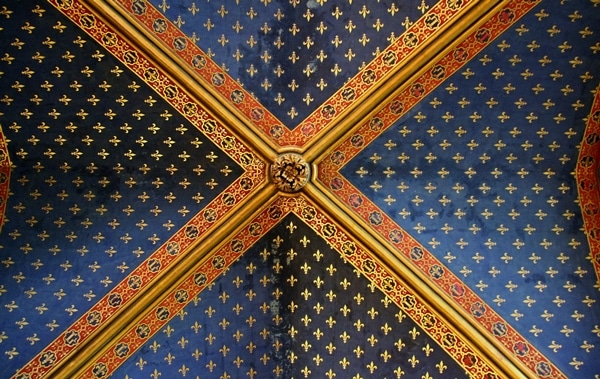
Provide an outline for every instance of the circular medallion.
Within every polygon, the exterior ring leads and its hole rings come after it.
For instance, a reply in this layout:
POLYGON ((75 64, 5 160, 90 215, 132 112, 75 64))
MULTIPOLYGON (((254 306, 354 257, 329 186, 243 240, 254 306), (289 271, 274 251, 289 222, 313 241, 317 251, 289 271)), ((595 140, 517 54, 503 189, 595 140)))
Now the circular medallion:
POLYGON ((310 168, 308 164, 301 155, 294 153, 284 153, 277 157, 271 168, 271 176, 273 181, 281 191, 288 192, 297 192, 308 182, 310 175, 310 168))

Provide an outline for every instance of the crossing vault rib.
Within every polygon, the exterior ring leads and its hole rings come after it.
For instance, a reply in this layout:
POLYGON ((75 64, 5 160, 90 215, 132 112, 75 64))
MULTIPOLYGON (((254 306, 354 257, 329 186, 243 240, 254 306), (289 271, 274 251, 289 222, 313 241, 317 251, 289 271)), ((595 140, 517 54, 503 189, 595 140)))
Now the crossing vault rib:
POLYGON ((111 0, 107 2, 51 0, 25 4, 1 3, 0 30, 6 42, 0 63, 0 125, 11 167, 1 209, 6 209, 1 233, 0 346, 4 346, 6 378, 67 377, 305 377, 589 377, 600 373, 600 366, 591 358, 600 341, 598 301, 598 138, 599 16, 595 2, 426 0, 393 2, 266 0, 254 3, 239 1, 111 0))

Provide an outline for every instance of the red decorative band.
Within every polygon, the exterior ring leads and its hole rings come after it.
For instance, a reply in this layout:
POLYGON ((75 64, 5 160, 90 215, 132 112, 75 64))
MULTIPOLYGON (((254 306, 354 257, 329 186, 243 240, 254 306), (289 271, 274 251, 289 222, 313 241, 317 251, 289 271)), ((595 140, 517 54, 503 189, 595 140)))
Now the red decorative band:
POLYGON ((109 376, 153 335, 159 331, 189 303, 272 228, 284 219, 286 215, 293 213, 300 218, 339 252, 342 258, 354 266, 361 274, 365 276, 393 301, 415 322, 419 325, 449 354, 458 362, 462 362, 463 366, 472 377, 483 378, 487 377, 494 378, 500 377, 488 364, 484 358, 479 356, 441 317, 427 307, 420 297, 411 292, 402 281, 391 274, 388 269, 363 247, 352 239, 341 227, 303 196, 293 197, 279 197, 265 207, 260 214, 248 222, 244 229, 231 238, 217 251, 213 253, 178 286, 166 296, 158 305, 151 309, 100 357, 97 361, 90 364, 83 375, 87 378, 103 378, 109 376), (186 293, 185 301, 182 301, 181 293, 186 293))

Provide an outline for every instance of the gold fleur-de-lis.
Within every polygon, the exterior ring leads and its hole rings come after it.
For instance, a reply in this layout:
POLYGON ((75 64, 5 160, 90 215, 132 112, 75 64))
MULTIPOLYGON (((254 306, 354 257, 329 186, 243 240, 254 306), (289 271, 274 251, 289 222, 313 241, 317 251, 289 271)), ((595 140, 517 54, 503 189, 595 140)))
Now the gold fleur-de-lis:
POLYGON ((208 364, 207 364, 204 366, 208 368, 210 372, 213 372, 214 368, 217 366, 216 363, 214 363, 211 359, 208 364))
POLYGON ((443 361, 441 359, 440 362, 435 365, 436 369, 437 367, 439 372, 441 375, 447 368, 447 367, 443 361))
POLYGON ((297 281, 298 283, 298 279, 293 276, 295 275, 292 275, 285 281, 289 283, 292 288, 294 286, 297 281))
POLYGON ((359 14, 365 18, 370 14, 370 10, 368 9, 366 5, 363 5, 363 6, 359 12, 359 14))
POLYGON ((169 352, 165 358, 163 359, 170 365, 171 365, 173 361, 176 357, 169 352))
POLYGON ((428 358, 431 353, 432 353, 434 349, 428 344, 421 349, 425 352, 425 354, 428 358))
POLYGON ((371 336, 366 340, 370 343, 371 347, 374 347, 375 345, 378 341, 378 339, 373 335, 375 334, 371 334, 371 336))
POLYGON ((360 305, 363 300, 365 299, 364 296, 363 297, 360 293, 356 293, 358 294, 354 296, 354 299, 357 303, 357 305, 360 305))
POLYGON ((412 337, 413 340, 416 340, 416 337, 421 334, 420 333, 416 328, 417 327, 413 327, 409 332, 409 333, 412 337))
POLYGON ((224 5, 221 5, 221 8, 216 12, 223 18, 229 13, 226 9, 224 5))
POLYGON ((223 356, 224 358, 227 355, 230 350, 230 348, 225 345, 223 345, 219 350, 219 351, 223 356))
POLYGON ((313 279, 313 283, 318 287, 316 288, 320 288, 323 284, 324 282, 320 277, 319 275, 314 281, 313 279))
POLYGON ((336 20, 343 15, 343 13, 337 5, 334 10, 331 14, 336 18, 336 20))
POLYGON ((223 330, 227 330, 226 329, 230 324, 230 322, 225 318, 224 318, 219 322, 219 326, 221 326, 223 330))
POLYGON ((359 319, 353 324, 356 327, 357 331, 361 332, 359 331, 366 325, 359 319))
POLYGON ((142 369, 143 371, 143 369, 147 363, 148 362, 142 359, 144 358, 140 358, 136 363, 135 365, 139 367, 141 371, 142 369))
POLYGON ((321 338, 324 334, 320 329, 321 328, 317 328, 313 333, 313 334, 317 340, 320 340, 321 338))
POLYGON ((384 26, 384 22, 383 24, 379 18, 377 18, 375 24, 372 25, 372 26, 378 33, 384 26))
POLYGON ((364 350, 359 346, 357 346, 353 351, 358 359, 361 355, 364 354, 364 350))
POLYGON ((307 9, 307 10, 303 15, 307 22, 311 22, 310 21, 314 16, 314 14, 309 10, 311 9, 307 9))
POLYGON ((415 355, 412 355, 410 359, 408 359, 408 362, 411 364, 412 368, 416 368, 414 367, 420 362, 416 357, 415 355))
POLYGON ((292 248, 286 253, 287 258, 288 256, 289 261, 293 261, 296 256, 298 255, 296 251, 292 248))
POLYGON ((307 262, 303 262, 305 263, 300 267, 302 271, 303 271, 305 275, 309 273, 307 272, 311 270, 311 266, 309 266, 307 262))
POLYGON ((179 370, 178 368, 178 372, 179 372, 185 377, 187 373, 190 369, 191 368, 188 368, 184 363, 179 370))
POLYGON ((317 304, 312 308, 317 312, 315 313, 320 314, 324 309, 324 308, 318 301, 317 304))
MULTIPOLYGON (((321 78, 319 82, 319 83, 316 84, 316 87, 320 89, 322 92, 327 86, 327 84, 323 78, 321 78)), ((353 54, 350 48, 348 53, 353 54)))

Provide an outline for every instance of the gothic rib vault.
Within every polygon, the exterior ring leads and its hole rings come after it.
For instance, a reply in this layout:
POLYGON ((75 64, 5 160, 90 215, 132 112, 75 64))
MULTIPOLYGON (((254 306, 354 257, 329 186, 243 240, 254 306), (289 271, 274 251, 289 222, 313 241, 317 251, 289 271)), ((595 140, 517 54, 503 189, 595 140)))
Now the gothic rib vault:
POLYGON ((462 0, 394 2, 267 0, 259 1, 111 0, 107 2, 54 0, 0 5, 0 32, 5 42, 0 60, 0 113, 5 167, 0 259, 0 347, 3 352, 1 377, 28 378, 55 377, 349 378, 384 377, 598 377, 600 367, 593 357, 600 343, 598 187, 600 9, 597 1, 474 1, 462 0))

